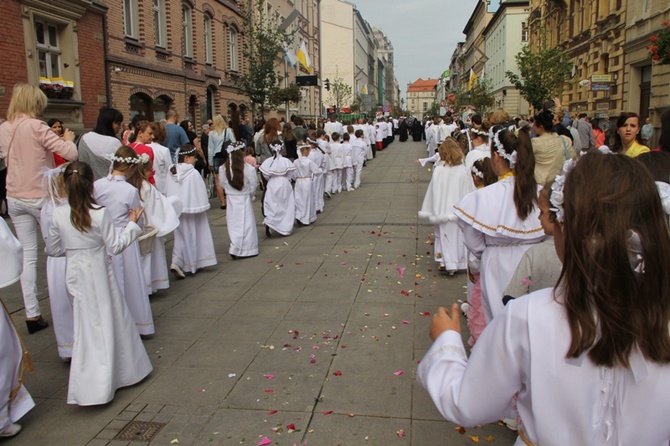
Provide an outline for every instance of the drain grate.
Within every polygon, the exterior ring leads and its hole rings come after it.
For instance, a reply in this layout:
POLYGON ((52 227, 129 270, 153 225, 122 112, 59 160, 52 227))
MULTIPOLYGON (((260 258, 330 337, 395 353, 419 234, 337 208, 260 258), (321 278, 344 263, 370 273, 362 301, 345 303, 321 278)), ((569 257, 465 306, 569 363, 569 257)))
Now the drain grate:
POLYGON ((134 421, 130 421, 114 438, 114 440, 118 440, 138 442, 150 442, 165 424, 165 423, 150 422, 134 421))

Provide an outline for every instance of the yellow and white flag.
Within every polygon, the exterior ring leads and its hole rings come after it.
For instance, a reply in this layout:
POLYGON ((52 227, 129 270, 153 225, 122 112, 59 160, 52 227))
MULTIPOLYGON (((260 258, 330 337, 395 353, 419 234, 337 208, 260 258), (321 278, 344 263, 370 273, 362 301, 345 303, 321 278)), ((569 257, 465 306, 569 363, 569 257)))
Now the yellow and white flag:
POLYGON ((304 40, 297 54, 297 58, 299 62, 307 71, 311 73, 312 69, 312 65, 311 60, 308 54, 306 45, 304 40))
POLYGON ((473 89, 473 85, 477 77, 472 68, 470 70, 470 74, 468 84, 468 90, 472 90, 473 89))

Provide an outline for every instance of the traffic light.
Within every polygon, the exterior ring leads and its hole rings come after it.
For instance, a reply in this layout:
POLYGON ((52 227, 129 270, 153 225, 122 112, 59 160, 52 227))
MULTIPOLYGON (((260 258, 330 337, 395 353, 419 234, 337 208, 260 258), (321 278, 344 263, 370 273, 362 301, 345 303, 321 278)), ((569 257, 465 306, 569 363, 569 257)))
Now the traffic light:
POLYGON ((324 82, 325 88, 328 92, 330 89, 330 81, 327 77, 324 82))

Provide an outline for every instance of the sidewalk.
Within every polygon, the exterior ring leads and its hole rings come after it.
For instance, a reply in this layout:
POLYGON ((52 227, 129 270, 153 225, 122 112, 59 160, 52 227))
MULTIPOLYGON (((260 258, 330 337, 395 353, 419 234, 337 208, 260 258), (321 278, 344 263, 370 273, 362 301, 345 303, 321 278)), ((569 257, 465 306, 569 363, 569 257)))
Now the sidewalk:
MULTIPOLYGON (((81 407, 66 405, 69 365, 59 360, 52 328, 29 336, 24 322, 19 284, 0 291, 36 366, 34 374, 25 377, 25 384, 38 405, 20 421, 25 429, 16 438, 0 441, 0 445, 234 445, 433 445, 512 444, 517 435, 495 424, 459 432, 456 425, 444 421, 415 377, 417 364, 430 345, 428 328, 431 317, 423 314, 464 298, 465 274, 449 277, 438 273, 432 257, 431 225, 416 218, 432 172, 414 162, 425 153, 424 143, 395 142, 365 167, 361 189, 334 195, 314 225, 295 228, 292 236, 265 238, 258 199, 255 204, 260 241, 259 257, 232 261, 228 253, 225 213, 216 206, 208 212, 220 264, 177 282, 151 298, 157 334, 144 342, 155 369, 148 378, 135 386, 119 390, 113 402, 101 407, 81 407)), ((40 258, 40 290, 45 290, 44 261, 40 258)), ((42 299, 41 310, 50 319, 48 299, 42 299)))

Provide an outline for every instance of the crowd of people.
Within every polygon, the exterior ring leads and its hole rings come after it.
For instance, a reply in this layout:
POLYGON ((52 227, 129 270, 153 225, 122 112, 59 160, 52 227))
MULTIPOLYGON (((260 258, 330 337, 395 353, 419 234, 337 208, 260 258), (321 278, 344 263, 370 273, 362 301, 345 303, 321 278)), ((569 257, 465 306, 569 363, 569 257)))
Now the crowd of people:
MULTIPOLYGON (((117 389, 143 380, 153 368, 141 340, 155 333, 149 296, 170 286, 169 271, 178 280, 218 263, 207 214, 212 196, 207 182, 216 181, 221 208, 225 208, 231 259, 257 256, 259 244, 253 203, 260 183, 263 190, 261 207, 267 236, 292 234, 294 224, 311 225, 324 210, 325 198, 360 187, 362 169, 375 155, 373 147, 382 133, 381 151, 394 140, 390 121, 340 123, 334 115, 322 129, 308 129, 300 117, 282 125, 275 117, 267 120, 255 135, 235 112, 230 120, 216 114, 198 137, 190 120, 179 120, 179 114, 171 110, 163 121, 153 123, 137 115, 125 129, 121 112, 103 106, 93 129, 78 138, 57 119, 46 123, 39 119, 48 102, 37 86, 16 85, 5 122, 0 126, 0 148, 7 178, 7 208, 16 232, 16 239, 3 220, 0 226, 0 242, 10 264, 3 272, 0 285, 5 286, 20 279, 29 334, 48 328, 49 322, 42 316, 37 298, 37 236, 42 235, 47 253, 46 270, 50 304, 59 357, 71 363, 67 403, 85 406, 111 402, 117 389), (166 259, 165 236, 175 234, 170 263, 166 259)), ((13 436, 21 430, 15 422, 34 404, 20 379, 27 362, 5 310, 0 323, 2 369, 0 388, 0 436, 13 436)))
POLYGON ((668 225, 670 210, 670 109, 663 114, 660 147, 653 150, 643 144, 640 117, 634 113, 621 113, 609 148, 582 114, 576 122, 561 123, 564 112, 558 101, 550 101, 530 120, 512 119, 503 109, 486 116, 473 116, 471 126, 454 128, 451 116, 433 119, 425 128, 428 157, 418 160, 423 165, 433 161, 433 172, 419 216, 434 224, 434 257, 442 272, 468 271, 467 301, 448 310, 440 306, 431 323, 430 336, 435 341, 420 364, 417 377, 446 419, 465 426, 501 421, 520 436, 516 444, 666 444, 670 438, 668 423, 647 423, 641 433, 641 404, 645 413, 668 410, 670 400, 654 390, 670 383, 670 259, 668 225), (460 331, 460 313, 465 314, 470 332, 471 357, 466 354, 460 331))

